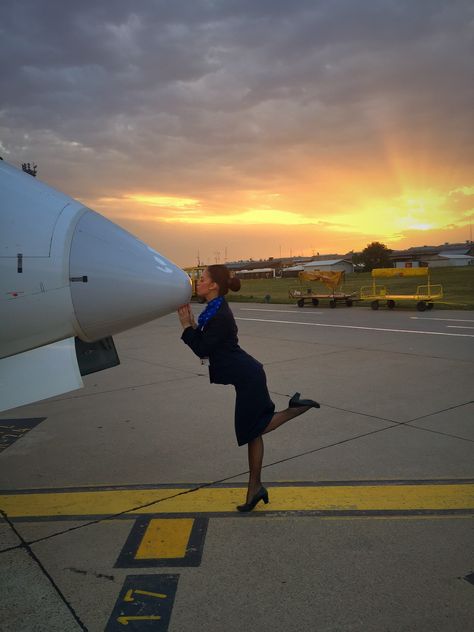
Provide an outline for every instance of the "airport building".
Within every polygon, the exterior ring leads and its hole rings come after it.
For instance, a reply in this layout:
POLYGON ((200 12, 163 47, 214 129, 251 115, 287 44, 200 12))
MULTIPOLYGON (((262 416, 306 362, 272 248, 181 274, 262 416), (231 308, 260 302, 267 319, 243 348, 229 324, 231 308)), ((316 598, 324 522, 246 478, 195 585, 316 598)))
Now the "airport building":
POLYGON ((461 266, 474 265, 474 245, 471 241, 463 244, 445 244, 438 246, 431 246, 415 247, 402 251, 393 251, 390 256, 394 264, 394 267, 400 268, 409 267, 457 267, 461 266))
POLYGON ((282 270, 281 277, 297 277, 300 272, 308 272, 317 270, 324 271, 343 271, 347 273, 351 273, 355 270, 351 260, 345 259, 322 259, 324 260, 312 261, 293 266, 288 267, 282 270))
MULTIPOLYGON (((225 262, 228 268, 243 278, 297 277, 300 271, 322 270, 337 271, 344 271, 348 274, 361 269, 360 265, 354 265, 352 260, 355 253, 351 252, 344 254, 329 254, 304 257, 285 257, 256 260, 251 259, 231 262, 225 262)), ((428 267, 432 268, 474 265, 474 242, 468 242, 451 244, 447 243, 437 246, 428 246, 414 247, 403 250, 394 250, 389 254, 393 267, 428 267)))
POLYGON ((250 270, 239 270, 234 274, 240 278, 253 279, 260 279, 264 278, 266 279, 271 278, 275 278, 276 274, 275 268, 270 268, 258 268, 250 270))

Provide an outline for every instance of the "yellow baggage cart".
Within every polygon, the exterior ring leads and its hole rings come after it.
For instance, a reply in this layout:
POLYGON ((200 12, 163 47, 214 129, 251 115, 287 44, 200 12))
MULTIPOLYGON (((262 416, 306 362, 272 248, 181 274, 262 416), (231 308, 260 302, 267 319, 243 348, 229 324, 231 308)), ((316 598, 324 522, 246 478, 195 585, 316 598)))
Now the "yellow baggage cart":
POLYGON ((346 306, 351 307, 357 298, 357 292, 348 294, 337 289, 342 285, 344 279, 345 271, 329 271, 313 270, 315 271, 299 272, 300 285, 289 288, 289 297, 295 299, 298 306, 302 308, 306 302, 318 307, 320 300, 328 300, 330 308, 335 308, 338 302, 343 302, 346 306), (318 289, 311 285, 304 287, 304 282, 320 282, 332 292, 324 293, 317 290, 318 289))
POLYGON ((443 287, 439 284, 431 284, 430 279, 429 267, 422 267, 418 268, 383 268, 373 269, 371 274, 373 281, 372 286, 364 286, 360 288, 359 297, 361 301, 370 301, 372 310, 379 310, 380 302, 386 302, 387 309, 393 309, 398 301, 416 301, 416 306, 419 311, 432 310, 435 301, 443 298, 443 287), (377 285, 376 279, 383 278, 390 278, 394 279, 403 278, 420 278, 425 276, 428 282, 424 285, 418 285, 415 292, 411 293, 398 293, 392 292, 383 285, 377 285))

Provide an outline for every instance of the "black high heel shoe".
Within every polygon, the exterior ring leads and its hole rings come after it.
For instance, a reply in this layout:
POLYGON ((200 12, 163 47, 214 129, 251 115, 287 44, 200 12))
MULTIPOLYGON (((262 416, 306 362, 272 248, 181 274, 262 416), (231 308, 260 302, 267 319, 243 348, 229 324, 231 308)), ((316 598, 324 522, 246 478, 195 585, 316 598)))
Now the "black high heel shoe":
POLYGON ((320 408, 320 404, 314 400, 308 399, 300 399, 300 393, 296 392, 289 401, 289 408, 301 407, 305 406, 317 408, 320 408))
POLYGON ((237 510, 240 512, 251 512, 262 499, 266 505, 269 501, 268 492, 266 488, 262 486, 258 492, 254 495, 250 502, 242 505, 237 506, 237 510))

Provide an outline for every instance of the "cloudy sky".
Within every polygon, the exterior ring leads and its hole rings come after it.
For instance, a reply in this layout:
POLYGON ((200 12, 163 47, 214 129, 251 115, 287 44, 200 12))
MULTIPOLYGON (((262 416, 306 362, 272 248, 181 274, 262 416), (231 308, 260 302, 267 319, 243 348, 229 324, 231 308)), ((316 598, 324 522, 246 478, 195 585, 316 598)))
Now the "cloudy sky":
POLYGON ((109 217, 181 265, 195 264, 198 251, 203 262, 295 254, 344 253, 378 239, 392 248, 463 241, 470 238, 470 222, 474 215, 473 70, 474 4, 469 0, 108 0, 2 0, 0 27, 0 156, 16 165, 26 161, 38 163, 40 178, 109 217))

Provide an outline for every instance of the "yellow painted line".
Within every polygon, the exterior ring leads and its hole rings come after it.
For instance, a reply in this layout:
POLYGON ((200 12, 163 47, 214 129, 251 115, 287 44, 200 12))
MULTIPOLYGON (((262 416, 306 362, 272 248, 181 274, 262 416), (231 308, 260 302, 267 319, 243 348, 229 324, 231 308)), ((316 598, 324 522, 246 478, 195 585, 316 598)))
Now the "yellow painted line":
MULTIPOLYGON (((44 517, 76 515, 114 515, 144 504, 167 497, 182 490, 168 489, 157 489, 153 490, 119 490, 76 492, 52 492, 11 495, 0 495, 0 506, 10 517, 27 517, 31 516, 44 517)), ((155 505, 149 509, 148 513, 155 513, 155 505)))
POLYGON ((193 525, 194 519, 151 519, 135 555, 135 559, 178 558, 184 558, 186 554, 186 550, 193 525))
MULTIPOLYGON (((235 512, 235 506, 245 500, 245 488, 204 488, 190 493, 175 496, 187 489, 165 488, 138 490, 121 490, 8 494, 0 495, 0 507, 11 518, 112 515, 127 511, 132 515, 153 513, 160 514, 235 512), (163 501, 140 509, 135 508, 158 500, 163 501)), ((270 505, 258 505, 256 511, 294 511, 359 511, 474 510, 474 484, 450 484, 310 486, 269 487, 270 505)))

